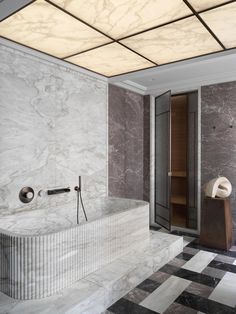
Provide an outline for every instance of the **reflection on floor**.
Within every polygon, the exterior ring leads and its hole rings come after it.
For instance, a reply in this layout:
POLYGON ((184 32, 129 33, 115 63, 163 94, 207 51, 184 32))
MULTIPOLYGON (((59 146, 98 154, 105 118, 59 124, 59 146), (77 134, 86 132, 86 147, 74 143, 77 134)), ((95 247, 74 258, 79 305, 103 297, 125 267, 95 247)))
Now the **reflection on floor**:
MULTIPOLYGON (((171 314, 179 314, 210 313, 214 314, 223 313, 236 313, 236 252, 232 251, 227 251, 215 250, 200 246, 197 239, 185 236, 185 246, 184 251, 171 261, 132 290, 126 295, 111 306, 103 314, 154 314, 158 313, 171 314)), ((172 232, 179 235, 180 233, 172 232)))

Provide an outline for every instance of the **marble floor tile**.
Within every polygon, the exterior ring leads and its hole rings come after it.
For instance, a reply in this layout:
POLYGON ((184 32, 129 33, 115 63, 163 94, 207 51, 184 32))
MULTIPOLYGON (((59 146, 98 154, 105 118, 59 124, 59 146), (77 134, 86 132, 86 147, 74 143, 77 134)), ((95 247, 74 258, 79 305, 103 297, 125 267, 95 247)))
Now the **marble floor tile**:
POLYGON ((214 300, 214 301, 222 303, 229 306, 234 307, 236 306, 236 274, 228 272, 227 272, 220 282, 214 290, 209 297, 210 300, 214 300))
POLYGON ((141 289, 137 288, 132 289, 129 293, 124 296, 124 298, 134 303, 137 303, 138 304, 144 300, 150 293, 141 289))
POLYGON ((226 274, 226 271, 218 269, 211 267, 206 267, 202 272, 202 274, 205 274, 209 276, 217 278, 222 279, 225 274, 226 274))
POLYGON ((193 255, 194 255, 199 252, 199 249, 197 249, 186 246, 185 248, 184 246, 183 252, 186 253, 193 255))
POLYGON ((202 250, 209 252, 212 252, 218 254, 232 257, 236 258, 236 252, 234 251, 225 251, 225 250, 209 248, 205 246, 200 245, 198 241, 198 239, 188 244, 188 248, 189 247, 197 249, 202 250))
POLYGON ((160 285, 157 281, 149 280, 151 279, 147 279, 145 280, 136 287, 140 289, 141 289, 150 293, 151 293, 159 287, 160 285))
POLYGON ((199 283, 193 282, 186 288, 185 292, 186 291, 193 294, 198 295, 203 297, 208 298, 210 294, 211 294, 214 289, 213 287, 210 287, 199 283))
POLYGON ((216 256, 216 254, 214 253, 202 251, 200 251, 195 255, 187 262, 181 267, 183 268, 192 271, 198 272, 199 273, 203 271, 208 265, 216 256))
POLYGON ((157 314, 157 312, 151 310, 140 305, 134 303, 130 301, 123 298, 119 300, 118 301, 108 308, 108 310, 115 314, 157 314))
POLYGON ((169 263, 165 265, 159 270, 162 272, 164 272, 170 275, 173 275, 181 268, 171 265, 169 263))
POLYGON ((206 285, 210 286, 211 287, 216 287, 217 285, 220 281, 220 279, 203 274, 188 270, 181 268, 176 272, 175 271, 175 276, 177 276, 188 280, 206 285))
POLYGON ((175 258, 168 263, 168 264, 176 267, 180 267, 179 268, 183 266, 186 262, 187 261, 179 258, 175 258))
POLYGON ((209 265, 209 267, 214 267, 214 268, 230 272, 235 273, 236 273, 236 265, 232 264, 229 264, 217 261, 213 260, 215 261, 212 261, 209 265))
POLYGON ((189 293, 185 290, 175 301, 175 302, 204 313, 213 314, 235 314, 235 309, 226 305, 199 296, 189 293))
POLYGON ((183 252, 181 252, 180 254, 176 256, 176 258, 181 259, 187 261, 188 261, 194 257, 192 256, 194 255, 183 252))
POLYGON ((222 255, 218 254, 215 258, 214 260, 217 261, 230 264, 236 264, 236 259, 233 257, 222 255))
POLYGON ((157 282, 161 284, 162 283, 167 280, 170 276, 169 274, 159 271, 158 271, 154 273, 148 278, 150 279, 157 282))
POLYGON ((198 313, 197 310, 192 309, 183 305, 177 303, 173 303, 173 304, 169 306, 169 308, 163 313, 166 314, 196 314, 198 313))
POLYGON ((174 277, 176 276, 172 276, 166 280, 163 284, 152 293, 142 302, 140 304, 145 307, 151 310, 155 311, 159 313, 163 313, 174 301, 186 288, 191 282, 185 279, 174 277))

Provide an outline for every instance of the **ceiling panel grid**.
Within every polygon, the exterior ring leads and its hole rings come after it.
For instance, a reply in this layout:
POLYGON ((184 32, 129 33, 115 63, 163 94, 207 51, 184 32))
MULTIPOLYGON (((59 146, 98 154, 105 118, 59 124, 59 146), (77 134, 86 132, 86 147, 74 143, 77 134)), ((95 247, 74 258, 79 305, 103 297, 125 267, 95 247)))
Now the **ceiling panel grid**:
POLYGON ((36 0, 0 21, 0 36, 34 49, 103 75, 109 77, 175 62, 235 48, 236 44, 236 1, 210 0, 108 0, 36 0))

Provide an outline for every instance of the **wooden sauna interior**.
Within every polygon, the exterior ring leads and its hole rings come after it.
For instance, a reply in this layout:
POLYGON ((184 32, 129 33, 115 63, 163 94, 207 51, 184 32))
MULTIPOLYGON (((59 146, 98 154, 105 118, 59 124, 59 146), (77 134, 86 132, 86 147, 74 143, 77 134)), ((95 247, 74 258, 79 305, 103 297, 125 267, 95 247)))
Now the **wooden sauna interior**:
POLYGON ((171 96, 171 173, 169 174, 171 177, 171 196, 170 200, 171 210, 171 217, 172 225, 180 227, 187 227, 188 218, 187 203, 187 197, 188 193, 187 189, 188 185, 187 180, 187 162, 188 158, 187 154, 188 148, 187 146, 188 142, 188 96, 186 95, 171 96))

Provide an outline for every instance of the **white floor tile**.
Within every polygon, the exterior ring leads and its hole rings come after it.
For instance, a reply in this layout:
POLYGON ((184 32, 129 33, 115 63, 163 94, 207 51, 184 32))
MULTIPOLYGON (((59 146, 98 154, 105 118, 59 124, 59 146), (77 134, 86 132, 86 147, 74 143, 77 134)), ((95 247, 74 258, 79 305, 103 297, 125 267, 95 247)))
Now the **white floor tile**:
POLYGON ((182 266, 182 268, 196 272, 200 273, 201 272, 206 268, 211 261, 215 258, 217 254, 209 252, 204 251, 200 251, 187 262, 182 266))
POLYGON ((155 311, 159 313, 163 313, 174 301, 187 287, 191 282, 191 281, 181 278, 173 276, 169 278, 160 286, 152 293, 142 302, 140 304, 145 307, 151 310, 155 311))
POLYGON ((235 307, 236 305, 236 275, 235 273, 227 272, 220 282, 213 291, 209 297, 209 299, 222 303, 229 306, 235 307))

